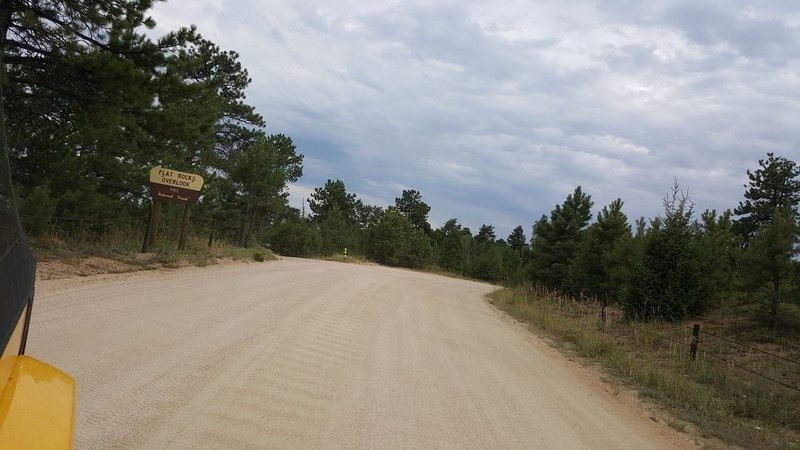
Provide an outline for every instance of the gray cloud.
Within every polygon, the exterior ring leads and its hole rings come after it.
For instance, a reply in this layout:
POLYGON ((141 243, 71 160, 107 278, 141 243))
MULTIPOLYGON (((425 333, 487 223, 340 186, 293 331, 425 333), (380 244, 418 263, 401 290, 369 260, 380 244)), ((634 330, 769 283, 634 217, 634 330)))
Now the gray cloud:
POLYGON ((238 51, 253 80, 248 99, 267 119, 269 131, 290 134, 306 157, 305 175, 292 190, 300 196, 331 178, 340 178, 363 199, 389 205, 404 187, 418 189, 432 207, 431 218, 437 225, 453 217, 474 230, 483 223, 492 223, 503 238, 520 223, 529 235, 530 226, 578 185, 594 196, 596 209, 621 196, 630 218, 659 215, 663 196, 677 177, 701 208, 732 209, 742 196, 747 171, 770 150, 798 161, 800 134, 795 124, 800 96, 800 60, 798 46, 800 10, 782 1, 742 2, 634 1, 572 1, 569 7, 541 2, 335 2, 305 2, 240 0, 223 3, 201 0, 188 5, 175 2, 156 5, 155 17, 164 30, 195 22, 206 37, 226 48, 238 51))

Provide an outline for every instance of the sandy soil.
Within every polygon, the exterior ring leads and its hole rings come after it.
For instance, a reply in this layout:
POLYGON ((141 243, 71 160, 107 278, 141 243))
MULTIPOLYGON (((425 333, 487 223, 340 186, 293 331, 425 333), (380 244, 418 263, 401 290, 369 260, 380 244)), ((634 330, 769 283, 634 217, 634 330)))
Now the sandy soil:
POLYGON ((494 288, 489 285, 381 267, 284 258, 278 262, 153 271, 39 281, 27 352, 72 374, 78 383, 75 448, 615 448, 692 448, 690 438, 675 431, 597 379, 591 371, 565 359, 560 354, 491 307, 482 297, 494 288))

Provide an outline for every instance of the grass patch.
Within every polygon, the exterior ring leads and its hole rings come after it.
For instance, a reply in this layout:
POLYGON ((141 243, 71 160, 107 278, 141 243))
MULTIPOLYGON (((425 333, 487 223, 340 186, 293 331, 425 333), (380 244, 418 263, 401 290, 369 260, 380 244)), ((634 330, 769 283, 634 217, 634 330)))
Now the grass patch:
POLYGON ((702 319, 700 345, 697 360, 689 359, 688 348, 691 338, 691 324, 671 324, 665 323, 631 324, 624 320, 620 311, 607 309, 608 317, 606 324, 599 320, 600 305, 590 302, 580 302, 530 287, 497 290, 490 295, 491 302, 512 316, 549 336, 557 346, 598 362, 618 380, 635 387, 641 394, 667 407, 678 419, 670 427, 683 431, 687 422, 695 424, 703 436, 717 438, 727 443, 748 448, 800 448, 800 392, 766 380, 741 369, 743 367, 800 388, 800 367, 753 350, 764 347, 796 361, 800 356, 790 349, 800 348, 800 339, 795 332, 788 332, 766 343, 764 325, 748 334, 736 333, 732 325, 747 321, 742 317, 732 321, 730 311, 702 319), (735 336, 737 342, 747 339, 742 346, 704 334, 704 330, 719 336, 735 336))
MULTIPOLYGON (((159 267, 175 268, 187 266, 203 267, 215 264, 220 259, 231 259, 239 261, 269 261, 278 259, 270 250, 263 247, 254 247, 244 248, 218 240, 212 247, 208 247, 205 237, 188 236, 184 250, 177 250, 177 243, 161 240, 156 243, 150 253, 144 254, 140 253, 142 244, 140 235, 131 232, 113 231, 99 236, 61 238, 54 236, 41 236, 29 238, 35 258, 40 261, 59 261, 78 266, 85 260, 94 257, 116 261, 124 265, 124 269, 110 267, 109 272, 143 270, 159 267)), ((82 273, 79 269, 76 274, 82 273)))

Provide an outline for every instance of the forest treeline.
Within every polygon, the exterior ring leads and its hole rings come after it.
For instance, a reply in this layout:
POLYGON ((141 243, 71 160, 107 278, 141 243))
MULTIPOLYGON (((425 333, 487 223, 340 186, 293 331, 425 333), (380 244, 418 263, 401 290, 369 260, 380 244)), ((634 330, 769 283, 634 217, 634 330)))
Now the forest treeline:
POLYGON ((208 245, 219 239, 242 245, 267 245, 283 255, 312 256, 347 252, 387 265, 415 268, 435 268, 496 283, 533 283, 576 296, 621 305, 632 318, 679 320, 731 301, 756 303, 776 317, 785 305, 800 303, 798 256, 798 204, 800 200, 800 170, 794 161, 770 153, 750 172, 742 202, 728 211, 699 211, 677 183, 663 200, 663 213, 656 218, 631 220, 625 215, 621 198, 600 208, 580 186, 532 225, 516 227, 508 237, 497 236, 494 227, 486 223, 473 232, 454 218, 434 229, 428 221, 430 210, 418 190, 403 190, 390 206, 366 205, 339 180, 329 180, 310 195, 308 215, 288 204, 288 184, 302 177, 304 159, 289 136, 267 132, 264 118, 245 102, 245 91, 251 80, 235 53, 206 40, 194 27, 180 28, 155 39, 151 34, 155 24, 147 15, 153 1, 5 0, 0 7, 2 87, 0 142, 9 155, 21 219, 28 235, 98 237, 110 232, 140 233, 152 203, 146 184, 148 171, 156 165, 204 175, 206 182, 201 199, 192 212, 194 234, 208 237, 208 245))
POLYGON ((762 305, 773 317, 780 313, 782 304, 800 304, 800 281, 798 207, 800 200, 800 169, 795 162, 770 153, 750 172, 743 200, 731 211, 706 210, 698 215, 693 202, 677 182, 663 199, 663 213, 652 219, 639 218, 632 223, 624 212, 621 198, 606 205, 593 217, 593 200, 580 186, 533 225, 530 240, 520 224, 505 238, 497 236, 493 225, 483 224, 475 233, 453 218, 434 230, 427 220, 430 209, 418 190, 404 190, 393 205, 383 208, 364 204, 338 180, 330 180, 310 194, 310 217, 295 216, 281 221, 266 231, 265 238, 278 253, 297 256, 339 253, 345 249, 379 263, 410 268, 435 267, 461 275, 506 284, 532 283, 578 297, 620 304, 628 315, 639 320, 663 319, 678 320, 698 315, 721 304, 752 302, 762 305))
POLYGON ((178 29, 158 38, 152 37, 155 22, 147 15, 153 0, 4 0, 0 8, 3 126, 2 147, 8 150, 19 208, 25 228, 32 234, 45 232, 57 217, 59 228, 82 233, 99 233, 147 214, 150 198, 146 183, 150 168, 158 166, 204 175, 203 203, 194 211, 200 222, 208 222, 216 234, 245 246, 253 234, 286 211, 288 193, 286 185, 302 176, 302 158, 290 137, 280 134, 266 134, 264 118, 245 102, 245 90, 251 81, 236 52, 224 50, 203 37, 194 26, 178 29))

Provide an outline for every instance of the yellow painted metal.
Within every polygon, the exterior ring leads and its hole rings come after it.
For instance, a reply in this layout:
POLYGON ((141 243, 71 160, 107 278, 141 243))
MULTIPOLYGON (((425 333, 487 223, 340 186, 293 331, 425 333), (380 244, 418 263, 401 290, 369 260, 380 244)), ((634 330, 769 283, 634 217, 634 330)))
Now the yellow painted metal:
POLYGON ((0 400, 0 449, 71 449, 73 433, 75 406, 75 382, 70 376, 47 364, 27 356, 18 356, 5 392, 0 400))
POLYGON ((25 322, 25 318, 27 311, 27 307, 18 319, 17 324, 8 343, 0 356, 0 398, 1 398, 11 377, 12 372, 15 366, 16 359, 20 352, 22 341, 25 322))

